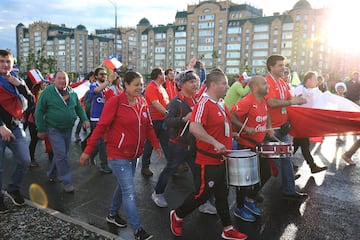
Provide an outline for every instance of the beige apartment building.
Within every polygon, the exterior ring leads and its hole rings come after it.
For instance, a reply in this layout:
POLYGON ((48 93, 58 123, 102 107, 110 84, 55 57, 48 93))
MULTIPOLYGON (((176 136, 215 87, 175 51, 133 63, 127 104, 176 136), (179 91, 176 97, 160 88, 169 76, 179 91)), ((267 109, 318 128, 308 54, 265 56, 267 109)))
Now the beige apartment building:
MULTIPOLYGON (((145 18, 141 19, 135 28, 118 28, 116 34, 116 51, 125 66, 132 68, 144 74, 149 73, 153 67, 172 68, 179 70, 185 69, 191 57, 195 57, 203 61, 208 69, 218 66, 223 68, 230 75, 237 75, 245 71, 249 73, 266 74, 265 60, 270 54, 280 54, 286 56, 290 67, 301 74, 309 70, 327 73, 342 64, 343 71, 347 71, 351 66, 341 63, 328 44, 326 22, 329 12, 327 8, 313 9, 307 0, 299 0, 292 8, 283 13, 275 13, 271 16, 264 16, 263 10, 247 4, 238 4, 225 0, 206 0, 192 5, 188 5, 186 11, 178 11, 175 16, 175 22, 164 25, 154 26, 145 18)), ((24 60, 31 50, 38 50, 44 46, 46 56, 53 56, 57 61, 58 68, 65 71, 83 73, 91 70, 100 64, 107 57, 114 54, 115 29, 96 30, 94 34, 89 34, 85 26, 79 25, 75 29, 42 22, 35 22, 27 28, 20 23, 17 27, 17 56, 24 60)))

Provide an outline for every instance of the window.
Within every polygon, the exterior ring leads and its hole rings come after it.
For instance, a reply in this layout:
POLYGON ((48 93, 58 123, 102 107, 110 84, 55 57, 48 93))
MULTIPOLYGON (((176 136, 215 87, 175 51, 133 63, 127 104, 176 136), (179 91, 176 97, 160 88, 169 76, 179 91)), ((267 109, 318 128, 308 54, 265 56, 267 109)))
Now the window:
POLYGON ((292 32, 283 32, 282 35, 282 39, 292 39, 293 37, 293 36, 292 32))
POLYGON ((200 36, 214 36, 214 30, 200 30, 198 34, 200 36))
POLYGON ((255 57, 267 57, 269 55, 268 52, 269 51, 253 51, 252 56, 255 57))
POLYGON ((175 47, 175 52, 185 52, 186 51, 186 47, 175 47))
POLYGON ((254 28, 254 32, 268 32, 269 30, 269 25, 255 25, 254 28))
POLYGON ((165 58, 165 54, 155 54, 155 60, 164 60, 165 58))
POLYGON ((294 26, 293 23, 284 23, 282 27, 282 30, 293 30, 294 26))
POLYGON ((269 39, 269 34, 265 33, 267 34, 262 34, 256 33, 258 34, 254 34, 253 39, 254 40, 260 40, 269 39))
POLYGON ((269 46, 270 45, 266 42, 259 42, 257 43, 253 43, 252 47, 253 49, 257 49, 268 48, 269 46))
POLYGON ((186 54, 175 54, 175 59, 186 59, 186 54))
POLYGON ((253 60, 252 62, 252 66, 265 66, 266 65, 265 60, 253 60))
POLYGON ((214 28, 214 24, 215 26, 214 22, 207 22, 203 23, 199 23, 198 26, 199 29, 214 28))
POLYGON ((143 47, 147 47, 147 42, 142 42, 141 45, 143 47))
POLYGON ((166 34, 164 33, 158 33, 156 34, 155 35, 155 39, 165 39, 166 38, 166 34))
POLYGON ((175 32, 175 37, 186 37, 186 32, 175 32))
POLYGON ((226 68, 226 74, 232 75, 230 74, 238 75, 240 72, 239 68, 228 68, 230 67, 226 68))
POLYGON ((283 41, 281 45, 283 49, 284 48, 292 48, 292 41, 283 41))
POLYGON ((229 58, 240 58, 240 52, 227 52, 226 57, 229 58))
POLYGON ((228 30, 228 34, 240 34, 241 32, 241 27, 229 27, 228 30))
POLYGON ((241 44, 228 44, 227 46, 227 50, 241 50, 241 44))
POLYGON ((207 15, 203 16, 198 16, 198 20, 201 21, 207 21, 214 20, 215 19, 215 15, 207 15))
POLYGON ((240 42, 241 41, 241 37, 239 36, 234 36, 232 37, 228 37, 228 42, 240 42))
POLYGON ((209 43, 213 43, 214 42, 214 38, 199 38, 198 43, 200 44, 209 43))
POLYGON ((240 66, 240 60, 227 60, 226 63, 228 66, 240 66))
POLYGON ((199 45, 198 47, 198 51, 212 51, 213 50, 213 46, 199 45))
POLYGON ((155 50, 156 53, 164 53, 166 51, 165 47, 156 47, 155 50))
POLYGON ((186 45, 186 39, 176 39, 175 41, 175 45, 186 45))

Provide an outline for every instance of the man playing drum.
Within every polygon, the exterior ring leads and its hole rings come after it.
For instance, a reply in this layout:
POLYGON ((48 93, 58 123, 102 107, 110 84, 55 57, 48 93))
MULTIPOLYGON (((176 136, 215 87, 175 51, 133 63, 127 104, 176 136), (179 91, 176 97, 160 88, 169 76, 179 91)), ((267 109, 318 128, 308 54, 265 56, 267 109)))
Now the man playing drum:
POLYGON ((225 95, 229 87, 227 78, 222 70, 218 69, 214 69, 206 76, 207 96, 203 96, 195 106, 190 121, 190 131, 196 138, 197 153, 195 161, 197 167, 195 174, 196 190, 188 196, 180 207, 170 212, 171 230, 175 236, 182 236, 182 228, 183 218, 188 215, 195 209, 208 200, 211 195, 215 195, 216 209, 223 226, 222 238, 238 240, 247 238, 247 235, 240 232, 232 226, 227 198, 228 194, 228 189, 226 183, 225 165, 222 156, 232 145, 231 116, 222 99, 225 95))
MULTIPOLYGON (((273 138, 274 132, 271 127, 271 122, 266 101, 264 97, 268 92, 268 85, 264 77, 260 76, 255 76, 250 79, 249 84, 251 93, 237 103, 232 108, 231 112, 233 116, 232 123, 243 130, 238 137, 238 149, 250 149, 255 152, 257 147, 264 141, 266 134, 273 138)), ((243 187, 236 187, 236 195, 237 207, 234 212, 235 216, 240 218, 243 220, 252 222, 256 220, 254 215, 261 216, 261 210, 257 208, 255 199, 257 194, 260 189, 260 183, 255 186, 243 187)), ((260 173, 261 185, 264 185, 271 175, 270 165, 268 159, 259 159, 260 167, 260 173)))
MULTIPOLYGON (((290 127, 286 107, 293 105, 300 105, 306 103, 306 100, 300 96, 295 96, 291 97, 291 95, 286 84, 282 79, 285 68, 285 57, 278 55, 272 55, 268 57, 266 64, 269 73, 266 77, 266 80, 269 86, 269 91, 265 98, 269 107, 269 112, 273 128, 281 128, 275 130, 275 135, 282 143, 290 143, 290 137, 288 133, 290 127)), ((301 200, 307 197, 307 193, 300 193, 296 191, 295 186, 294 174, 292 160, 290 157, 282 157, 273 159, 281 175, 282 181, 282 193, 284 199, 295 200, 301 200)))

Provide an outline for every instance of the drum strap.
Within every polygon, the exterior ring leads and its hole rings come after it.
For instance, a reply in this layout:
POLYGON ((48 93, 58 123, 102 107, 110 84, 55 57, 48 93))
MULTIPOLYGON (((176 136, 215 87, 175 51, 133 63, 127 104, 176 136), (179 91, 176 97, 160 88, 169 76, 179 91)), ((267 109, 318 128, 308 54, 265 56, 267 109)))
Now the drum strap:
POLYGON ((216 154, 205 151, 201 149, 197 149, 197 153, 198 152, 209 157, 223 161, 224 160, 224 156, 220 154, 216 154))

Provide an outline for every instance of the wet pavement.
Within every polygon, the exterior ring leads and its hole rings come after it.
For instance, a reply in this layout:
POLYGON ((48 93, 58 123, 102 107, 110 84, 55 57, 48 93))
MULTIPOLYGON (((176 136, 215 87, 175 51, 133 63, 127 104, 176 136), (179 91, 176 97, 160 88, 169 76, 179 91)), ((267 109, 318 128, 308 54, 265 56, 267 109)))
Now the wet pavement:
MULTIPOLYGON (((347 166, 344 161, 340 159, 341 154, 350 147, 354 138, 347 135, 345 147, 335 148, 335 137, 327 137, 322 144, 312 142, 312 152, 317 163, 327 165, 329 170, 312 175, 307 165, 303 160, 300 151, 295 155, 294 163, 299 166, 298 172, 301 176, 296 182, 298 190, 307 192, 310 196, 306 201, 299 203, 284 200, 280 198, 279 180, 273 176, 261 191, 265 199, 259 206, 264 213, 253 223, 245 222, 232 216, 235 226, 241 231, 249 235, 249 239, 286 239, 359 239, 360 233, 360 165, 359 152, 354 156, 357 166, 347 166)), ((48 212, 41 211, 29 205, 21 209, 12 207, 10 213, 0 216, 0 239, 110 239, 117 235, 122 240, 133 239, 133 233, 130 227, 118 229, 107 223, 105 219, 112 197, 116 182, 115 178, 112 174, 102 175, 96 167, 83 167, 79 166, 80 145, 72 142, 69 157, 76 189, 75 194, 68 194, 63 191, 60 183, 52 183, 47 180, 46 173, 49 163, 47 156, 44 152, 44 144, 40 141, 37 148, 36 158, 41 167, 30 169, 23 184, 22 193, 29 199, 29 188, 32 183, 36 183, 43 188, 48 198, 48 212), (21 220, 20 226, 6 227, 19 217, 18 215, 32 216, 21 220), (9 231, 21 233, 25 231, 27 235, 19 238, 10 238, 9 231), (53 213, 58 211, 67 219, 59 218, 53 213), (64 225, 64 231, 57 229, 59 225, 64 225), (20 210, 25 214, 17 214, 20 210)), ((165 197, 169 204, 168 208, 159 208, 151 201, 151 194, 161 171, 165 163, 164 159, 158 160, 153 156, 151 166, 155 176, 148 178, 141 177, 139 165, 135 177, 138 210, 141 222, 145 230, 154 235, 154 239, 161 240, 175 239, 194 240, 210 240, 221 239, 220 235, 222 228, 218 217, 200 213, 196 210, 185 218, 182 237, 174 237, 170 231, 169 222, 169 211, 180 205, 188 193, 192 192, 191 174, 188 172, 179 177, 173 177, 169 183, 165 192, 165 197)), ((5 187, 9 177, 9 166, 12 160, 11 152, 7 152, 4 182, 5 187)), ((235 205, 234 190, 231 186, 229 197, 229 204, 232 212, 235 205)), ((126 219, 124 211, 120 214, 126 219)), ((7 206, 13 205, 7 200, 7 206)))

